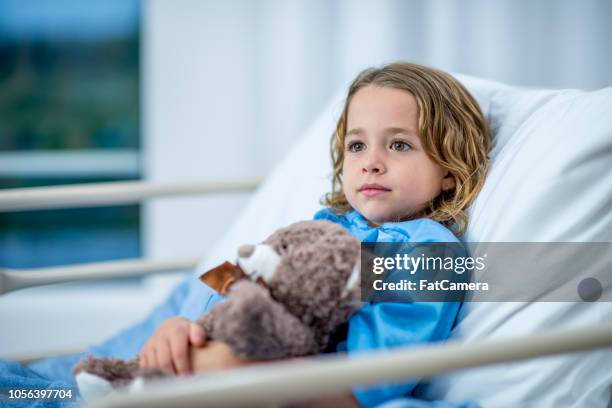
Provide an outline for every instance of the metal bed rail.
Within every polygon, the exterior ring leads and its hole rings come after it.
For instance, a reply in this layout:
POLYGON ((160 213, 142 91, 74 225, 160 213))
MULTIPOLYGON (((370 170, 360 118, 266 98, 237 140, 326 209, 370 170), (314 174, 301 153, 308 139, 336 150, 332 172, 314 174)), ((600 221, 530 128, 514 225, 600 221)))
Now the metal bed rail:
POLYGON ((176 258, 160 260, 140 260, 136 259, 80 264, 73 266, 40 268, 32 269, 0 269, 0 295, 12 291, 24 288, 65 282, 134 277, 192 269, 197 265, 198 257, 190 258, 176 258))
MULTIPOLYGON (((261 182, 257 178, 231 181, 217 182, 164 183, 144 182, 140 181, 97 183, 63 186, 10 189, 0 190, 0 212, 14 211, 80 207, 134 203, 150 198, 215 193, 252 192, 261 182)), ((106 279, 121 277, 132 277, 190 269, 196 265, 198 257, 159 260, 147 260, 141 259, 81 264, 71 266, 31 269, 0 269, 0 295, 15 290, 28 287, 81 280, 106 279)))
MULTIPOLYGON (((485 340, 468 344, 448 343, 374 352, 352 357, 340 355, 258 365, 209 376, 202 375, 148 385, 141 391, 130 394, 118 393, 88 405, 95 408, 143 407, 248 406, 274 406, 288 402, 331 394, 350 389, 354 386, 379 383, 408 378, 426 378, 456 370, 565 353, 592 350, 612 346, 612 325, 602 325, 499 340, 485 340)), ((0 211, 9 211, 106 205, 135 202, 154 197, 253 190, 260 183, 256 179, 236 182, 167 184, 140 182, 103 183, 89 185, 0 190, 0 211)), ((126 260, 31 270, 0 270, 0 294, 25 287, 78 280, 140 275, 187 269, 194 267, 197 257, 155 261, 147 260, 126 260)))
POLYGON ((488 339, 466 344, 452 342, 394 349, 389 351, 374 351, 358 356, 349 357, 345 355, 304 359, 246 367, 212 375, 202 375, 147 384, 142 390, 133 393, 119 392, 89 404, 89 408, 192 407, 246 407, 271 406, 348 391, 354 386, 391 382, 408 378, 426 378, 458 370, 557 354, 592 350, 612 346, 612 325, 608 325, 551 331, 546 333, 506 339, 488 339))
POLYGON ((0 190, 0 211, 11 211, 83 207, 134 203, 150 198, 186 195, 230 192, 253 191, 260 183, 260 179, 246 179, 233 181, 213 182, 167 183, 135 181, 96 183, 62 186, 21 188, 0 190))

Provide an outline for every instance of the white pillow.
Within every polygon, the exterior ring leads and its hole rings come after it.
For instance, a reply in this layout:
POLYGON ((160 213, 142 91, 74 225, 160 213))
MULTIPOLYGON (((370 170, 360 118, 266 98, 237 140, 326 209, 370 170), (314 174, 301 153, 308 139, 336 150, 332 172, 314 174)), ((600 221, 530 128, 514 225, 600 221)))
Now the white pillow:
MULTIPOLYGON (((612 201, 612 117, 609 112, 612 102, 612 88, 595 92, 539 90, 520 89, 490 81, 456 75, 478 100, 493 131, 492 165, 484 188, 472 208, 466 241, 611 241, 612 213, 608 210, 612 201)), ((473 399, 486 406, 607 406, 612 375, 612 352, 596 352, 583 355, 572 355, 460 372, 433 380, 425 392, 425 397, 455 401, 473 399)), ((329 156, 329 139, 342 108, 342 92, 324 111, 268 178, 217 245, 210 248, 197 269, 198 274, 225 260, 234 258, 239 244, 260 241, 277 228, 301 219, 309 219, 319 207, 319 198, 330 189, 331 163, 329 156)), ((452 335, 457 339, 468 342, 487 337, 506 337, 537 332, 552 328, 611 321, 612 306, 608 304, 589 305, 566 303, 557 304, 484 303, 468 304, 462 308, 461 322, 452 335)))
MULTIPOLYGON (((591 93, 573 90, 549 91, 524 90, 458 76, 479 100, 494 131, 494 145, 491 168, 485 186, 470 211, 470 221, 465 240, 476 242, 497 242, 612 241, 612 129, 612 87, 591 93)), ((472 399, 487 407, 530 406, 544 407, 571 406, 607 407, 610 400, 610 387, 612 383, 612 351, 585 353, 459 372, 433 380, 423 393, 426 397, 457 401, 472 399)), ((460 322, 453 333, 454 339, 470 342, 485 338, 500 338, 540 332, 553 328, 592 325, 612 321, 612 303, 593 304, 573 303, 466 303, 461 311, 460 322)), ((532 265, 536 274, 538 265, 532 265)))

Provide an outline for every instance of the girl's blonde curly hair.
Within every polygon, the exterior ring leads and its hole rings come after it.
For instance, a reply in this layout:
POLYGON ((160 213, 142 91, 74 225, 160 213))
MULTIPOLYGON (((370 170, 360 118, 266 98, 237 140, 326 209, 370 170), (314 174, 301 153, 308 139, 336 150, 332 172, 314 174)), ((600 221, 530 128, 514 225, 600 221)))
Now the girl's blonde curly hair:
POLYGON ((322 204, 332 208, 339 214, 352 210, 343 192, 342 172, 347 125, 348 107, 354 95, 361 89, 369 85, 399 89, 409 92, 415 97, 418 107, 418 133, 424 149, 431 159, 455 177, 455 187, 436 196, 421 213, 413 215, 413 218, 426 217, 439 222, 454 230, 457 235, 463 235, 467 226, 467 217, 466 210, 473 201, 483 186, 489 163, 490 133, 486 122, 476 101, 460 83, 447 73, 417 64, 398 62, 378 68, 369 68, 361 72, 349 87, 343 110, 331 139, 331 156, 333 164, 332 191, 323 197, 322 204))

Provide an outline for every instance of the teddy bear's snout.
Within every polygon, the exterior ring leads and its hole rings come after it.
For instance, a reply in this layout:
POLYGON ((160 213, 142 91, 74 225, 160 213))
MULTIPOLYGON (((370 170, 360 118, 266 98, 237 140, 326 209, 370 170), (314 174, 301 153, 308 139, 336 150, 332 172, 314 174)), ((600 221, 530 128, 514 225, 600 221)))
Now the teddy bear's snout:
POLYGON ((247 244, 249 245, 243 245, 239 247, 238 252, 238 256, 242 258, 248 258, 252 255, 255 250, 255 245, 247 244))
POLYGON ((239 248, 239 256, 237 262, 240 267, 249 278, 254 281, 261 278, 266 282, 269 282, 273 276, 280 262, 280 257, 270 245, 264 244, 260 244, 256 245, 246 245, 239 248), (242 256, 244 252, 246 256, 242 256))

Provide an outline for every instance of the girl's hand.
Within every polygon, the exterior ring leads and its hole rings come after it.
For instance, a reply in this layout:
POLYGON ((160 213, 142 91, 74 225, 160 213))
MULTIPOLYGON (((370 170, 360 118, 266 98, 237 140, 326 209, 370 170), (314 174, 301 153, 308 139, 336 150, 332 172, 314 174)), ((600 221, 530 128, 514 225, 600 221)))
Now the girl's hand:
POLYGON ((139 364, 141 368, 157 368, 169 374, 187 375, 192 373, 192 369, 190 351, 190 346, 200 347, 204 346, 206 342, 206 338, 204 330, 200 325, 181 317, 174 317, 165 321, 149 339, 142 349, 139 356, 139 364))

